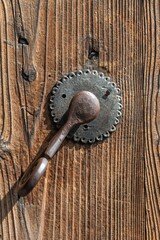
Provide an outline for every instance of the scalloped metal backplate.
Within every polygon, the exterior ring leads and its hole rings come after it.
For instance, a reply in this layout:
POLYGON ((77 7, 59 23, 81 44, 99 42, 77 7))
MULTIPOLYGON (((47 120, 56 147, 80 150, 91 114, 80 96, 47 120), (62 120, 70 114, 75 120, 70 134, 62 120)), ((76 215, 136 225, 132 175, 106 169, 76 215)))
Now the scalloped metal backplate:
POLYGON ((116 87, 116 85, 109 77, 105 77, 103 73, 93 70, 85 69, 87 70, 80 70, 76 72, 71 72, 68 76, 64 76, 61 80, 59 80, 53 88, 52 93, 50 98, 50 102, 51 116, 53 117, 53 121, 56 123, 58 127, 62 126, 66 120, 67 111, 69 107, 70 102, 72 98, 76 93, 80 91, 85 90, 89 91, 96 95, 99 100, 101 109, 99 115, 96 119, 89 123, 82 125, 70 132, 69 137, 74 139, 74 141, 78 142, 80 141, 84 143, 93 143, 97 140, 102 140, 105 138, 110 136, 110 133, 116 131, 116 126, 119 122, 119 118, 121 117, 122 113, 122 99, 120 89, 116 87))

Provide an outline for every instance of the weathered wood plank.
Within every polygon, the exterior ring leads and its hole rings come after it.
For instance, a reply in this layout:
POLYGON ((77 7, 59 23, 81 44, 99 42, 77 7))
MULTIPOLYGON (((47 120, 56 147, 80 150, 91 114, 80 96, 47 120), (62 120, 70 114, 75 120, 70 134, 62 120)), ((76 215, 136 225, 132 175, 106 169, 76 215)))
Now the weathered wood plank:
POLYGON ((0 217, 1 221, 0 238, 5 239, 38 239, 114 239, 121 240, 140 239, 159 240, 159 182, 158 178, 159 168, 159 136, 160 116, 158 107, 159 97, 159 9, 160 5, 158 0, 148 1, 129 1, 81 0, 75 1, 49 0, 45 1, 31 0, 0 0, 0 144, 0 200, 0 217), (92 67, 100 69, 111 77, 122 90, 124 108, 122 121, 116 132, 112 134, 111 138, 102 143, 89 146, 82 146, 66 140, 63 146, 53 159, 45 175, 30 195, 23 199, 19 199, 17 195, 13 193, 13 186, 27 166, 37 155, 41 147, 41 151, 48 140, 47 136, 51 130, 55 131, 50 118, 47 106, 48 96, 55 82, 65 73, 84 67, 92 67))
POLYGON ((160 208, 160 196, 159 192, 160 186, 160 128, 160 110, 158 105, 160 101, 160 74, 159 70, 160 62, 160 44, 159 40, 160 36, 160 30, 159 26, 160 20, 160 5, 158 1, 146 2, 144 6, 145 15, 144 22, 144 40, 145 38, 144 47, 144 59, 145 63, 144 76, 144 86, 145 118, 145 179, 146 201, 146 233, 147 239, 159 239, 160 235, 160 216, 159 212, 160 208))

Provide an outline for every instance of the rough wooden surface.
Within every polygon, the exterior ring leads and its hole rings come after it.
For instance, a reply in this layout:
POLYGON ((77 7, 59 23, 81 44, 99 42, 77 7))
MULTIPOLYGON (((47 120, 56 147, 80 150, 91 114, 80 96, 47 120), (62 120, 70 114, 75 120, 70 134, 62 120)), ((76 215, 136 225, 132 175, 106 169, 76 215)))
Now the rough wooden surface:
POLYGON ((159 0, 112 0, 74 0, 70 1, 64 0, 0 0, 0 162, 0 219, 2 223, 0 229, 0 239, 6 240, 11 239, 32 240, 49 239, 66 239, 139 240, 158 240, 160 223, 159 212, 159 181, 158 174, 160 170, 159 162, 160 142, 160 108, 158 108, 160 83, 159 67, 160 63, 160 49, 159 42, 160 4, 159 0), (32 193, 25 198, 20 199, 13 192, 14 185, 29 163, 37 156, 39 149, 44 147, 50 130, 56 131, 51 123, 47 106, 49 94, 53 85, 63 74, 86 66, 97 67, 113 78, 117 85, 122 89, 124 110, 122 122, 111 138, 97 145, 87 146, 81 146, 66 140, 63 146, 51 163, 44 177, 32 193))

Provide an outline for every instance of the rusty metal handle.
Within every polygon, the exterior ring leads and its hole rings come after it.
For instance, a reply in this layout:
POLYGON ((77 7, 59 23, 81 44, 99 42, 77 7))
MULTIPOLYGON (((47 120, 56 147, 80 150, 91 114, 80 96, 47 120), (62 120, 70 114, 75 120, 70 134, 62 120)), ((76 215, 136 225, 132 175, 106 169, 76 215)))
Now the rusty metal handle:
POLYGON ((20 196, 24 196, 28 194, 36 185, 46 170, 48 163, 48 162, 54 155, 57 151, 61 145, 63 141, 68 134, 69 132, 74 126, 86 123, 91 121, 97 117, 99 113, 100 109, 100 106, 99 101, 95 95, 90 92, 86 91, 80 91, 73 97, 70 104, 69 109, 68 119, 64 126, 57 132, 50 142, 42 157, 32 162, 29 166, 17 185, 16 191, 20 196))
POLYGON ((58 150, 65 138, 68 134, 72 127, 68 121, 67 122, 54 136, 51 140, 49 144, 42 157, 31 163, 26 171, 20 180, 18 184, 18 189, 17 191, 20 196, 24 196, 28 194, 36 185, 45 172, 48 164, 48 162, 54 155, 58 150))

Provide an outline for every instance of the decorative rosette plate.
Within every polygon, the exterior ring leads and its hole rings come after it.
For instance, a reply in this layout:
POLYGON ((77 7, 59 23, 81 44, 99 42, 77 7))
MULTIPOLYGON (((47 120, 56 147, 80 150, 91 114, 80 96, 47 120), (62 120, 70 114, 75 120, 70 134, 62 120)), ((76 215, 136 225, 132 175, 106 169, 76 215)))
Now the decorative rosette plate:
POLYGON ((105 76, 102 72, 98 72, 97 70, 92 70, 87 69, 83 70, 80 70, 76 72, 72 72, 67 75, 63 76, 56 84, 53 88, 50 98, 50 103, 51 115, 58 128, 64 124, 69 106, 71 100, 76 93, 84 90, 92 92, 99 99, 100 105, 100 113, 98 117, 90 123, 82 125, 77 128, 77 127, 70 132, 68 136, 77 142, 88 143, 93 143, 96 141, 102 140, 105 138, 110 136, 110 134, 116 130, 116 126, 119 122, 120 118, 122 114, 122 100, 121 93, 120 89, 116 87, 116 85, 110 78, 105 76))

